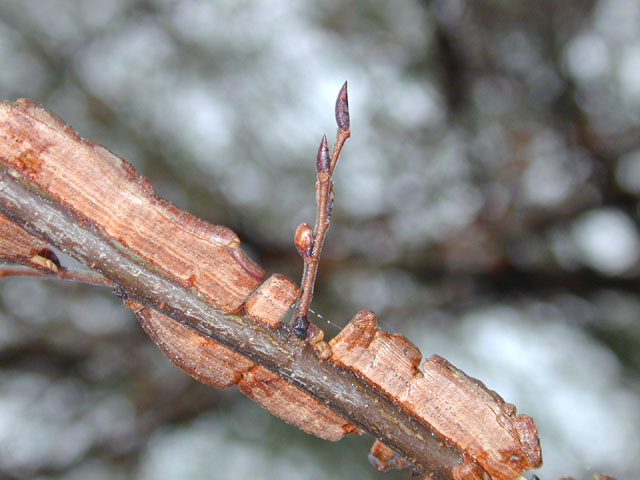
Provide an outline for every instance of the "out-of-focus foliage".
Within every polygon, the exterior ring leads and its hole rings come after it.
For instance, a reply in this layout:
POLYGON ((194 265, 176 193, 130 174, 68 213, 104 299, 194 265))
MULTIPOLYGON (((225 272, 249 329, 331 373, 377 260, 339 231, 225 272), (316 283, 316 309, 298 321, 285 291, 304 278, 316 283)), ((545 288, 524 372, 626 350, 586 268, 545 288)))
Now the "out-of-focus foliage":
MULTIPOLYGON (((251 254, 266 268, 298 278, 302 266, 291 241, 297 224, 313 219, 314 156, 322 133, 333 133, 332 103, 343 80, 349 80, 352 134, 336 172, 336 207, 316 290, 316 322, 332 334, 360 308, 375 309, 385 330, 405 332, 426 354, 438 353, 486 383, 538 422, 545 464, 537 475, 544 480, 570 475, 583 479, 600 472, 631 479, 640 469, 640 301, 638 296, 640 265, 639 205, 640 183, 640 2, 633 0, 504 2, 440 1, 217 2, 201 0, 81 1, 0 2, 0 98, 29 97, 44 103, 88 138, 97 140, 134 163, 164 197, 201 216, 237 230, 251 254)), ((103 290, 13 278, 0 282, 0 476, 11 478, 74 479, 79 478, 207 479, 220 478, 406 478, 405 474, 377 474, 366 462, 368 440, 353 438, 334 444, 315 440, 277 421, 234 391, 217 391, 197 384, 165 359, 116 299, 103 290)))

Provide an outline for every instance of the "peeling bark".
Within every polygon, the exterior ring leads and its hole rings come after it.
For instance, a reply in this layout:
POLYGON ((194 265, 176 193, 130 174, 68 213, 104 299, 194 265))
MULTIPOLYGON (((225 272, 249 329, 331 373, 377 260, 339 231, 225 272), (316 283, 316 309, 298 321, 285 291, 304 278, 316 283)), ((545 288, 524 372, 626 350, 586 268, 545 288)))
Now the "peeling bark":
POLYGON ((178 208, 157 196, 147 179, 139 175, 130 163, 94 142, 84 141, 58 118, 33 102, 22 100, 13 105, 1 104, 3 142, 0 147, 0 157, 3 163, 17 171, 46 198, 54 199, 80 219, 87 222, 120 247, 140 256, 149 267, 168 271, 185 286, 193 287, 229 312, 239 311, 247 296, 260 284, 260 269, 240 252, 235 252, 241 243, 236 234, 226 227, 212 225, 178 208))
POLYGON ((338 441, 346 434, 357 431, 357 428, 314 397, 282 378, 231 349, 207 337, 140 303, 128 300, 124 304, 134 311, 145 331, 172 361, 190 375, 199 381, 217 388, 226 388, 237 384, 239 390, 275 415, 306 432, 327 440, 338 441))
POLYGON ((8 219, 8 218, 0 214, 0 260, 9 263, 29 264, 35 266, 40 265, 46 259, 37 253, 44 251, 48 246, 47 242, 31 235, 22 228, 8 219))
POLYGON ((440 356, 434 355, 425 361, 420 371, 419 366, 422 356, 419 350, 404 337, 379 330, 374 312, 364 311, 357 314, 349 325, 329 343, 332 350, 331 361, 359 374, 374 387, 395 400, 413 416, 428 424, 433 431, 478 463, 483 469, 496 478, 511 479, 526 470, 540 466, 542 459, 535 426, 532 419, 525 415, 517 415, 515 406, 507 403, 495 392, 488 389, 482 382, 467 375, 440 356))

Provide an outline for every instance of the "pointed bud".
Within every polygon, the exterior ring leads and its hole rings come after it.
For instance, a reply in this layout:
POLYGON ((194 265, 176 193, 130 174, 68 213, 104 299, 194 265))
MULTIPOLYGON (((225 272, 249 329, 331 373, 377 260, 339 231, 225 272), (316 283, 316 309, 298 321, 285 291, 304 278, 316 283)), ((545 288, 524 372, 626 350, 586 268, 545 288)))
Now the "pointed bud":
POLYGON ((302 257, 306 257, 310 256, 313 248, 313 231, 310 225, 306 223, 302 223, 297 227, 294 238, 294 242, 298 252, 302 257))
POLYGON ((339 129, 344 131, 349 130, 350 126, 349 107, 348 102, 347 83, 346 80, 341 88, 336 101, 335 110, 335 115, 337 124, 339 129))
POLYGON ((330 164, 330 160, 329 149, 327 140, 326 135, 324 135, 321 142, 317 155, 317 169, 318 173, 328 172, 330 164))

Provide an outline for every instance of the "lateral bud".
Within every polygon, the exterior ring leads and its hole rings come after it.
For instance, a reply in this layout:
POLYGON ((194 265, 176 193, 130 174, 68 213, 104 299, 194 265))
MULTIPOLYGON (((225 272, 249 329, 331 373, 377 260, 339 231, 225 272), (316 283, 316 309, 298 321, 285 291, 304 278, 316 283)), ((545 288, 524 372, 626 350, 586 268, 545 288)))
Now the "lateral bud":
POLYGON ((318 152, 317 157, 317 171, 319 174, 328 172, 330 165, 330 157, 328 144, 327 140, 326 135, 324 135, 321 142, 318 152))
POLYGON ((350 129, 350 121, 348 99, 347 84, 346 80, 339 92, 336 102, 335 109, 335 116, 337 125, 340 130, 346 131, 350 129))
POLYGON ((311 255, 313 247, 313 231, 311 227, 308 223, 301 223, 297 228, 295 233, 294 240, 295 245, 298 252, 303 258, 311 255))

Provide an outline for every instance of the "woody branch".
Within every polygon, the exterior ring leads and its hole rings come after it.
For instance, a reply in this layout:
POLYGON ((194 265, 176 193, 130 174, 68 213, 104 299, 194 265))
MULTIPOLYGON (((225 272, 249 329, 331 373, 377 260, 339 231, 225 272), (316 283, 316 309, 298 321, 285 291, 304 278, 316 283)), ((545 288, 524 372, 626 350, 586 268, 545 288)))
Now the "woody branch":
MULTIPOLYGON (((200 347, 229 349, 217 367, 226 368, 225 358, 257 365, 234 381, 242 389, 257 386, 250 372, 263 372, 260 378, 278 378, 283 388, 299 392, 283 398, 276 410, 283 419, 310 418, 324 426, 338 419, 336 435, 316 430, 321 438, 336 439, 358 427, 387 444, 371 451, 383 469, 407 465, 396 452, 431 478, 475 479, 486 468, 491 475, 505 480, 541 463, 540 450, 532 418, 516 414, 515 408, 440 357, 431 356, 418 371, 421 354, 406 338, 379 330, 373 312, 361 311, 329 345, 322 341, 323 333, 314 326, 311 335, 306 318, 322 243, 330 222, 333 189, 331 179, 342 146, 349 135, 346 84, 340 92, 335 111, 339 130, 332 157, 328 155, 328 145, 324 138, 318 154, 318 213, 313 236, 309 227, 296 237, 296 245, 306 261, 298 316, 302 321, 293 332, 304 340, 293 339, 272 308, 281 294, 265 286, 284 281, 276 274, 262 284, 264 273, 241 252, 239 238, 228 228, 205 223, 156 196, 147 180, 137 174, 130 164, 95 143, 82 140, 63 122, 38 105, 22 100, 13 105, 0 104, 0 214, 0 257, 41 270, 44 274, 111 286, 139 316, 145 330, 156 342, 160 331, 149 331, 149 322, 168 321, 164 339, 178 348, 169 355, 166 343, 157 343, 172 359, 183 358, 186 372, 206 359, 200 347), (93 277, 80 276, 63 268, 47 247, 49 243, 71 255, 99 274, 93 277), (171 336, 179 324, 197 351, 171 336), (256 301, 269 304, 262 318, 256 316, 256 301)), ((285 281, 287 300, 279 310, 283 316, 298 292, 290 280, 285 281)), ((19 271, 6 269, 3 274, 14 275, 19 271)))
MULTIPOLYGON (((461 460, 461 454, 454 448, 442 445, 426 425, 417 422, 389 399, 375 392, 358 376, 329 362, 320 361, 310 347, 302 342, 283 336, 280 330, 267 328, 247 317, 224 312, 216 308, 211 302, 184 286, 169 273, 162 273, 140 259, 135 253, 118 243, 117 239, 105 237, 85 218, 78 218, 66 208, 64 198, 43 199, 27 176, 13 170, 0 162, 0 213, 31 233, 98 272, 114 285, 119 293, 153 308, 205 336, 223 344, 279 375, 320 400, 348 420, 420 465, 427 465, 444 478, 461 460)), ((113 191, 114 199, 120 192, 113 191)))

